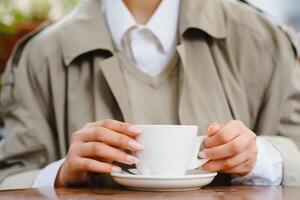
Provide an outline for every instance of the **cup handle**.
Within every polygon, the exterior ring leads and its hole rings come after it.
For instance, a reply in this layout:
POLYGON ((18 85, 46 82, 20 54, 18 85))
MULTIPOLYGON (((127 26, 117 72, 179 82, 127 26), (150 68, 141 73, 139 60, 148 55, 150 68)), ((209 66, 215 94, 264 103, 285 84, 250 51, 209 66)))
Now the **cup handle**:
POLYGON ((210 160, 208 159, 203 159, 199 158, 198 153, 199 155, 199 153, 203 148, 203 144, 202 146, 204 139, 207 137, 205 136, 197 136, 196 138, 196 142, 195 142, 193 155, 191 163, 189 167, 189 169, 195 169, 200 167, 204 164, 210 160))

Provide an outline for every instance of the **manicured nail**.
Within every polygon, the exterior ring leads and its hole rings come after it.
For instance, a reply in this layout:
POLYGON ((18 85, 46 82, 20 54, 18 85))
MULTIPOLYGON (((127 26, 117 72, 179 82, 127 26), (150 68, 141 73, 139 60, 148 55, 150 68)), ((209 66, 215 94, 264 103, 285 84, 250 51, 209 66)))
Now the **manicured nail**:
POLYGON ((129 129, 129 131, 134 133, 137 134, 141 134, 142 132, 143 131, 134 126, 131 126, 129 129))
POLYGON ((129 155, 128 154, 126 158, 130 165, 131 164, 135 164, 139 162, 139 161, 136 157, 129 155))
POLYGON ((208 127, 207 132, 209 132, 213 130, 217 127, 218 124, 214 122, 210 122, 212 123, 209 123, 208 127))
POLYGON ((129 141, 128 145, 134 150, 143 150, 144 148, 144 147, 135 141, 129 141))
POLYGON ((121 172, 121 168, 117 166, 113 166, 112 168, 112 172, 119 173, 117 172, 121 172))
POLYGON ((206 153, 204 151, 200 151, 202 152, 198 152, 200 153, 198 154, 200 158, 206 159, 207 157, 206 153))
POLYGON ((215 126, 211 125, 210 125, 207 130, 208 134, 209 133, 213 130, 214 130, 215 126))
POLYGON ((217 132, 220 127, 220 125, 214 122, 212 124, 211 122, 208 126, 207 130, 207 134, 208 136, 212 136, 213 134, 217 132))

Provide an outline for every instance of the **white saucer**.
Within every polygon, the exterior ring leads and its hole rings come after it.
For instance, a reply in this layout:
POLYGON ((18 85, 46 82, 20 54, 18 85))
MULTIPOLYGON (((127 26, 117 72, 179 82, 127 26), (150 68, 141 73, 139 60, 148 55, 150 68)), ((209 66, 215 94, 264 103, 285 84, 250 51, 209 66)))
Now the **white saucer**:
MULTIPOLYGON (((148 175, 134 175, 127 173, 129 172, 122 171, 119 173, 112 173, 111 175, 114 181, 121 185, 133 190, 154 191, 179 191, 194 190, 199 189, 204 186, 212 182, 217 173, 210 173, 199 170, 191 170, 186 174, 188 175, 173 177, 152 176, 148 175)), ((138 173, 136 169, 130 170, 136 173, 138 173)))

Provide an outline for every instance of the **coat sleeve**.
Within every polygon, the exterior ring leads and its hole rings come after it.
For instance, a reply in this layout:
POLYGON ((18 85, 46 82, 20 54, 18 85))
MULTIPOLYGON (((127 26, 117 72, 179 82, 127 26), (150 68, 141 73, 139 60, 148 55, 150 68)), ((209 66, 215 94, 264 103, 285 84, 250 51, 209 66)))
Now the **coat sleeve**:
MULTIPOLYGON (((2 79, 1 103, 4 111, 4 118, 5 130, 4 137, 0 142, 0 183, 12 175, 23 173, 31 174, 36 177, 37 173, 27 173, 34 170, 36 171, 55 159, 56 152, 55 137, 55 127, 53 123, 53 119, 51 109, 51 97, 47 83, 47 61, 43 60, 38 48, 39 45, 35 44, 28 38, 19 44, 9 61, 2 79)), ((35 178, 31 177, 32 181, 35 178)))
POLYGON ((296 66, 292 71, 291 83, 289 95, 285 101, 283 107, 281 114, 280 122, 279 126, 277 130, 277 136, 264 136, 269 142, 275 146, 280 153, 283 159, 283 185, 296 186, 300 186, 300 150, 299 152, 300 145, 300 66, 296 66))
POLYGON ((283 179, 282 184, 292 186, 300 186, 300 150, 299 152, 300 144, 300 68, 298 60, 297 62, 298 54, 297 45, 290 45, 294 43, 287 34, 282 31, 278 31, 274 37, 275 44, 273 52, 270 59, 266 58, 266 62, 271 61, 268 64, 272 65, 273 69, 272 77, 265 95, 265 100, 262 107, 260 117, 258 124, 260 132, 266 135, 261 137, 265 137, 281 154, 283 161, 283 179))

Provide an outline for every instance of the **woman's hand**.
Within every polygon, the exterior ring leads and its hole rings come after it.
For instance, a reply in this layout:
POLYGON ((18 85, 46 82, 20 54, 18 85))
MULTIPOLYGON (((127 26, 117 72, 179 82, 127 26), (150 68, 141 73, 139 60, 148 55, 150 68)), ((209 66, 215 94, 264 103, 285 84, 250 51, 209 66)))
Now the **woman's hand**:
POLYGON ((120 167, 110 164, 114 161, 130 165, 138 162, 138 159, 126 153, 125 150, 138 151, 144 148, 133 139, 142 132, 132 125, 113 120, 102 120, 102 121, 86 124, 83 128, 72 135, 72 140, 66 159, 61 168, 56 179, 55 187, 64 187, 72 185, 87 184, 90 180, 90 173, 106 173, 117 172, 121 170, 120 167))
POLYGON ((223 127, 216 123, 212 123, 208 126, 208 130, 207 137, 204 143, 205 149, 198 154, 202 158, 208 158, 211 160, 201 167, 203 170, 208 171, 226 173, 235 174, 241 176, 247 175, 254 167, 256 162, 257 156, 256 135, 241 122, 239 121, 232 121, 225 125, 223 127))

